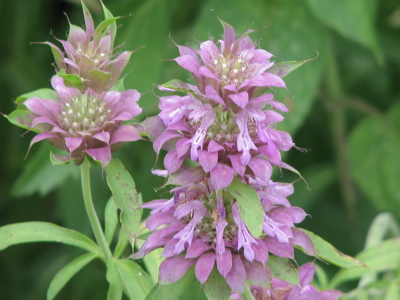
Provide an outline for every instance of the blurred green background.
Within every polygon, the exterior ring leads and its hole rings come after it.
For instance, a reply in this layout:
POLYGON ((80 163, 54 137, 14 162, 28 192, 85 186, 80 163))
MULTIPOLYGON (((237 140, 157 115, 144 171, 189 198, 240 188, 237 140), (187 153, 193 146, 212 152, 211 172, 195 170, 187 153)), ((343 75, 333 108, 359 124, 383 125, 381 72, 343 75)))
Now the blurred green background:
MULTIPOLYGON (((284 102, 291 110, 279 128, 290 132, 297 146, 309 150, 304 152, 293 149, 285 156, 285 161, 299 170, 307 182, 299 181, 295 184, 296 192, 290 198, 293 205, 303 207, 310 216, 300 225, 321 236, 347 255, 355 255, 363 249, 368 226, 379 211, 388 211, 400 218, 400 6, 399 0, 291 0, 204 0, 200 1, 174 0, 104 0, 105 4, 114 15, 124 16, 118 23, 117 45, 122 44, 120 50, 132 50, 145 46, 134 53, 126 69, 125 87, 136 89, 143 94, 139 103, 145 109, 141 119, 158 113, 156 85, 174 78, 188 81, 191 75, 171 60, 179 54, 171 40, 197 48, 199 42, 212 37, 219 39, 223 31, 216 15, 236 28, 238 35, 250 28, 260 29, 251 35, 260 46, 274 54, 277 61, 314 59, 285 78, 288 89, 275 91, 277 100, 284 102)), ((48 146, 44 143, 34 146, 25 159, 32 134, 9 124, 5 118, 0 118, 0 226, 12 223, 31 221, 48 221, 91 235, 81 198, 78 169, 73 166, 51 167, 48 157, 48 146)), ((0 0, 0 19, 2 31, 0 38, 0 112, 8 115, 14 108, 13 100, 23 93, 50 86, 50 79, 54 72, 51 52, 48 46, 32 43, 46 41, 57 43, 55 37, 65 40, 68 29, 68 18, 73 24, 84 26, 80 1, 44 0, 0 0)), ((42 243, 13 246, 0 253, 0 299, 43 299, 50 280, 59 269, 81 252, 68 246, 42 243)), ((161 196, 154 191, 163 181, 149 173, 157 158, 150 143, 142 141, 125 146, 118 154, 131 173, 146 202, 161 196)), ((105 280, 105 269, 101 262, 93 262, 73 279, 59 295, 57 299, 104 299, 108 286, 105 280)), ((95 202, 100 216, 110 194, 100 171, 93 173, 95 202)), ((86 1, 97 25, 102 17, 101 6, 97 0, 86 1)), ((291 174, 277 171, 275 179, 283 181, 298 180, 291 174)), ((161 168, 162 156, 157 165, 161 168)))

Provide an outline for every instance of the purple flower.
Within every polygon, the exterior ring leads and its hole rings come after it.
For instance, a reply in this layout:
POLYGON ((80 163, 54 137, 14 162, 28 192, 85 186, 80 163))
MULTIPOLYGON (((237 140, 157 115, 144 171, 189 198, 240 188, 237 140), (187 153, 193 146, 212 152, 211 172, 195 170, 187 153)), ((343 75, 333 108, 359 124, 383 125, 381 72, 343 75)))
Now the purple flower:
MULTIPOLYGON (((267 300, 265 299, 274 300, 338 300, 342 292, 335 290, 331 290, 319 291, 310 284, 315 274, 315 266, 311 263, 306 263, 299 268, 298 270, 300 285, 298 286, 276 278, 272 278, 270 287, 252 285, 250 290, 255 300, 267 300)), ((242 300, 241 296, 235 293, 230 296, 229 300, 242 300)))
POLYGON ((190 267, 194 265, 196 277, 202 283, 206 282, 214 267, 225 278, 232 291, 242 294, 246 280, 257 286, 268 285, 271 279, 270 270, 266 264, 270 253, 279 256, 293 258, 293 246, 298 245, 311 254, 314 250, 312 243, 307 236, 295 228, 294 224, 302 221, 306 215, 300 208, 290 206, 286 198, 293 190, 290 184, 277 184, 273 183, 255 186, 264 210, 264 236, 260 238, 253 237, 241 218, 236 200, 226 196, 217 196, 218 192, 210 184, 211 179, 206 177, 198 181, 176 187, 171 191, 174 196, 170 199, 157 200, 143 204, 143 207, 152 209, 151 214, 146 223, 147 228, 153 232, 147 239, 142 248, 131 257, 140 258, 157 248, 164 248, 162 256, 166 258, 160 266, 160 283, 172 283, 180 279, 190 267))
POLYGON ((87 154, 95 160, 102 162, 104 168, 111 159, 111 153, 119 149, 123 142, 139 140, 141 135, 136 128, 130 125, 123 125, 122 122, 129 120, 141 113, 141 109, 137 103, 141 95, 135 90, 128 90, 124 92, 110 91, 99 94, 88 88, 84 93, 74 87, 66 87, 61 77, 55 76, 52 79, 52 85, 57 95, 56 99, 45 99, 34 97, 27 99, 23 104, 31 113, 30 117, 31 121, 30 129, 40 133, 31 140, 31 146, 38 141, 45 140, 57 148, 68 151, 69 155, 65 156, 55 156, 63 162, 73 159, 78 166, 87 154))
POLYGON ((114 53, 114 40, 116 33, 116 27, 111 25, 116 18, 107 19, 100 24, 97 28, 94 28, 94 24, 90 13, 86 6, 82 3, 85 22, 85 30, 70 23, 70 30, 66 41, 59 40, 64 49, 64 52, 58 47, 52 43, 44 42, 51 47, 55 60, 55 64, 58 71, 64 70, 66 74, 75 74, 82 78, 82 89, 85 90, 89 88, 98 93, 110 89, 119 78, 122 71, 128 62, 132 52, 126 51, 115 57, 114 53))
POLYGON ((277 123, 285 119, 276 110, 287 112, 285 105, 274 100, 273 94, 262 94, 270 87, 285 87, 283 80, 277 75, 267 72, 275 64, 269 60, 273 56, 265 50, 258 49, 248 36, 251 30, 236 39, 234 29, 228 24, 221 21, 224 28, 224 38, 216 43, 212 40, 201 43, 200 50, 196 51, 186 46, 178 46, 181 55, 175 59, 179 65, 193 73, 196 86, 177 81, 161 86, 160 90, 183 90, 189 92, 184 96, 170 96, 160 97, 159 107, 161 111, 159 117, 163 123, 155 122, 153 126, 146 126, 149 131, 160 133, 154 137, 154 148, 158 154, 161 148, 173 141, 176 145, 170 149, 163 163, 169 173, 174 173, 181 165, 186 157, 198 163, 206 173, 210 172, 211 182, 215 188, 221 189, 229 186, 235 173, 243 176, 254 169, 251 165, 254 159, 264 155, 268 161, 264 164, 269 170, 271 165, 286 167, 282 162, 280 152, 289 150, 294 144, 289 134, 275 129, 277 123))

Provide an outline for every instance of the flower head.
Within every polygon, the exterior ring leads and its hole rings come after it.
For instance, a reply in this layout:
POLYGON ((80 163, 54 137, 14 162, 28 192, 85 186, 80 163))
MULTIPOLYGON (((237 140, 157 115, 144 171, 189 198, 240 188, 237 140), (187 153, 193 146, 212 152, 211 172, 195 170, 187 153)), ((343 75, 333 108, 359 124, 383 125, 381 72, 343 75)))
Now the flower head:
POLYGON ((31 112, 29 128, 39 132, 32 140, 31 145, 46 138, 54 147, 68 151, 69 156, 56 156, 62 161, 74 159, 76 164, 80 164, 83 160, 84 156, 88 155, 95 160, 102 162, 103 166, 107 165, 111 158, 111 152, 116 151, 123 142, 136 140, 140 139, 140 135, 136 128, 130 125, 123 125, 122 122, 129 120, 140 113, 141 109, 136 102, 140 99, 140 94, 135 90, 128 90, 124 92, 110 91, 99 94, 89 88, 84 92, 72 87, 66 87, 62 78, 55 75, 52 79, 52 85, 56 93, 55 99, 45 99, 37 97, 28 98, 23 104, 31 112))
POLYGON ((109 13, 107 9, 103 6, 109 17, 96 28, 94 28, 94 24, 90 12, 82 1, 83 10, 85 21, 85 30, 70 23, 70 29, 67 40, 59 40, 63 47, 64 51, 52 43, 46 42, 51 48, 54 56, 57 70, 68 74, 75 74, 79 76, 81 81, 81 89, 85 90, 89 88, 98 93, 111 88, 119 78, 122 71, 128 62, 132 52, 126 51, 115 57, 114 50, 114 40, 116 33, 115 18, 109 13))
POLYGON ((241 217, 236 199, 225 193, 220 194, 212 188, 209 178, 204 178, 199 181, 178 186, 172 190, 174 196, 170 199, 156 200, 142 205, 153 210, 145 226, 154 232, 149 236, 140 251, 134 254, 134 258, 142 257, 156 248, 163 247, 163 256, 166 258, 160 266, 160 282, 171 283, 181 278, 190 266, 195 265, 195 273, 198 280, 202 283, 206 282, 214 266, 226 280, 232 290, 242 294, 246 280, 255 285, 269 284, 271 275, 267 264, 269 253, 283 257, 293 258, 293 245, 299 245, 312 254, 313 246, 309 239, 294 227, 294 223, 299 223, 304 219, 305 215, 304 211, 296 207, 291 207, 286 198, 288 191, 292 190, 291 184, 273 184, 263 187, 257 187, 260 201, 264 211, 263 236, 259 238, 253 237, 241 217))
POLYGON ((216 43, 212 40, 201 43, 200 50, 196 51, 186 46, 178 46, 181 55, 175 59, 180 66, 192 72, 196 85, 173 81, 161 86, 160 90, 186 91, 188 95, 182 96, 175 95, 160 97, 159 107, 161 111, 159 117, 162 122, 160 133, 155 139, 154 147, 157 152, 169 141, 175 141, 175 147, 169 150, 169 154, 165 157, 164 164, 169 173, 175 172, 180 166, 185 158, 198 162, 205 172, 210 172, 214 188, 225 188, 231 183, 234 173, 243 176, 249 172, 254 172, 255 160, 264 155, 268 160, 262 163, 268 171, 272 165, 285 167, 281 160, 280 151, 288 151, 294 144, 289 134, 276 129, 276 125, 285 118, 277 111, 288 112, 285 105, 275 100, 272 93, 263 94, 269 87, 285 87, 284 80, 273 72, 274 62, 268 60, 273 56, 265 50, 258 49, 248 36, 250 30, 235 40, 235 32, 232 26, 222 21, 224 29, 224 38, 216 43))

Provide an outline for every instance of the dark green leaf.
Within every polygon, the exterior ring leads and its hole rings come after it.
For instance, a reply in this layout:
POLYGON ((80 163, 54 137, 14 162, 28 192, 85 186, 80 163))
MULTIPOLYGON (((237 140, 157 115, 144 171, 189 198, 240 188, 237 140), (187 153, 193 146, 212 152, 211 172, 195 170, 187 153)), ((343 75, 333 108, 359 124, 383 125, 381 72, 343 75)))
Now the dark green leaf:
POLYGON ((132 246, 133 246, 139 224, 141 220, 142 211, 141 204, 141 198, 137 191, 133 180, 129 173, 118 159, 112 159, 109 164, 105 167, 107 183, 113 195, 113 198, 117 206, 121 211, 120 220, 132 246))
POLYGON ((323 260, 344 268, 361 267, 365 267, 365 265, 360 261, 356 259, 344 254, 335 248, 329 243, 324 240, 320 237, 313 233, 307 230, 299 228, 302 231, 308 235, 314 244, 316 253, 316 257, 317 257, 323 260))
POLYGON ((53 299, 63 287, 67 284, 70 279, 84 267, 94 259, 98 257, 95 253, 87 253, 80 256, 75 259, 68 264, 59 271, 52 280, 47 291, 47 300, 53 299))
POLYGON ((254 237, 259 238, 262 234, 262 227, 264 215, 264 211, 261 205, 258 195, 252 187, 241 182, 238 178, 234 178, 231 184, 227 189, 227 190, 237 201, 239 205, 239 209, 240 215, 247 227, 250 232, 254 237))
POLYGON ((306 0, 306 2, 316 17, 342 35, 361 44, 362 45, 371 49, 379 59, 382 59, 382 54, 378 42, 376 31, 374 27, 375 21, 374 19, 377 5, 377 0, 359 0, 355 1, 337 0, 326 0, 322 1, 316 0, 306 0))
POLYGON ((117 267, 121 280, 124 290, 130 299, 144 300, 151 290, 154 285, 149 275, 143 271, 143 269, 137 264, 131 260, 117 260, 117 267))
MULTIPOLYGON (((42 196, 46 195, 66 180, 72 177, 79 177, 79 168, 77 168, 73 165, 59 165, 56 167, 52 165, 49 159, 49 153, 51 149, 50 145, 46 143, 43 143, 40 148, 33 156, 28 158, 24 169, 12 187, 12 195, 18 197, 31 195, 38 192, 42 196)), ((54 158, 54 155, 50 156, 54 158)))
POLYGON ((120 228, 118 238, 117 245, 115 246, 114 255, 115 258, 119 258, 123 253, 127 246, 129 242, 128 238, 123 228, 120 228))
POLYGON ((231 294, 231 289, 224 278, 223 278, 215 267, 214 268, 206 282, 204 284, 204 291, 207 297, 207 299, 212 300, 229 299, 229 298, 231 294))
POLYGON ((10 246, 24 243, 39 242, 55 242, 62 243, 78 247, 100 256, 100 250, 96 244, 88 237, 76 231, 64 228, 51 223, 43 222, 27 222, 23 223, 17 223, 0 227, 0 251, 10 246))
POLYGON ((349 141, 349 153, 352 173, 357 183, 366 196, 379 210, 386 211, 390 211, 400 217, 400 191, 398 185, 398 178, 400 178, 400 157, 398 151, 400 148, 400 127, 396 125, 400 116, 400 102, 397 102, 390 110, 387 118, 369 117, 359 123, 352 131, 349 141))
POLYGON ((279 257, 274 255, 270 255, 268 261, 268 265, 271 270, 272 276, 272 277, 280 279, 290 283, 294 285, 299 285, 299 280, 297 271, 295 267, 291 264, 290 259, 286 258, 279 257))

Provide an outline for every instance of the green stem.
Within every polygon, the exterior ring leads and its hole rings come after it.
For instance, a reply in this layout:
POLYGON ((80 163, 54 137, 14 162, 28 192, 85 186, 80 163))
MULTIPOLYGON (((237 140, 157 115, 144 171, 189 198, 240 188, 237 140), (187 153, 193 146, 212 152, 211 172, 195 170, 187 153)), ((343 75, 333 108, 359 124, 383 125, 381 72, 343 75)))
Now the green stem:
POLYGON ((86 212, 87 212, 91 226, 95 236, 97 243, 101 249, 103 255, 106 262, 112 258, 112 254, 108 245, 104 234, 99 220, 96 213, 92 198, 90 184, 90 164, 89 159, 85 158, 81 166, 81 178, 83 195, 86 212))

